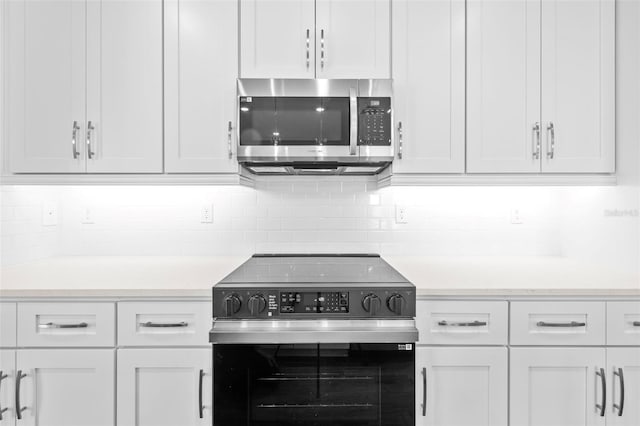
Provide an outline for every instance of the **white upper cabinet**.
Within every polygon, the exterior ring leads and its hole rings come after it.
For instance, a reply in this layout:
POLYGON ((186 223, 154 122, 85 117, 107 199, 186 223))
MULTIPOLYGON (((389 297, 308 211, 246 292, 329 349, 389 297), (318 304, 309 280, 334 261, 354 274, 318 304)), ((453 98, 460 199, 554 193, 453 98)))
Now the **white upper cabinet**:
POLYGON ((3 26, 7 42, 6 71, 7 119, 5 123, 9 144, 11 172, 17 173, 42 172, 51 173, 66 173, 85 172, 84 128, 85 110, 85 15, 86 7, 85 2, 72 0, 38 1, 14 0, 6 2, 6 14, 3 26))
POLYGON ((318 78, 390 78, 391 72, 390 62, 391 28, 391 0, 316 0, 316 72, 318 78))
POLYGON ((315 78, 315 0, 240 0, 240 15, 241 29, 240 33, 241 77, 246 78, 315 78))
POLYGON ((542 171, 552 173, 563 172, 615 172, 615 0, 570 1, 566 0, 543 0, 542 5, 542 119, 545 137, 542 171))
POLYGON ((538 134, 535 125, 540 123, 540 0, 505 1, 485 0, 468 0, 467 8, 467 171, 471 173, 488 173, 540 172, 540 152, 537 148, 538 134))
MULTIPOLYGON (((197 173, 236 173, 239 167, 233 153, 235 144, 236 98, 236 79, 238 75, 238 48, 236 35, 238 31, 238 5, 236 0, 165 0, 165 171, 172 173, 188 172, 197 173)), ((274 41, 274 52, 287 52, 278 41, 274 41)), ((258 1, 255 10, 262 12, 262 1, 258 1)), ((263 43, 264 39, 253 41, 263 43)), ((290 42, 286 39, 281 42, 290 42)))
POLYGON ((533 0, 513 1, 469 0, 467 12, 467 171, 471 173, 613 173, 615 168, 615 0, 572 1, 568 0, 533 0))
POLYGON ((393 4, 393 39, 392 59, 394 84, 397 157, 393 165, 394 173, 464 173, 465 142, 465 0, 431 0, 427 1, 395 0, 393 4))
POLYGON ((101 173, 121 172, 130 173, 162 173, 163 104, 162 93, 162 46, 162 0, 92 0, 87 2, 87 150, 87 171, 101 173))
POLYGON ((390 78, 391 10, 391 0, 240 0, 240 49, 241 77, 247 78, 390 78))

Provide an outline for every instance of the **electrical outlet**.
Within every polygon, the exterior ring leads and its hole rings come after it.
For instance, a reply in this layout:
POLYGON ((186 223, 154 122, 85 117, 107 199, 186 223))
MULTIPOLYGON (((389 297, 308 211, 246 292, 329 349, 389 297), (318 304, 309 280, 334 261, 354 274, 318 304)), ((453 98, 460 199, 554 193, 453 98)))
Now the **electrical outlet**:
POLYGON ((52 203, 46 203, 43 205, 42 216, 42 226, 56 226, 58 221, 57 216, 57 205, 52 203))
POLYGON ((201 209, 201 223, 209 223, 207 224, 213 223, 213 206, 211 205, 203 205, 201 209))
POLYGON ((510 215, 511 217, 511 224, 523 224, 524 222, 522 214, 522 211, 518 208, 513 208, 510 215))
POLYGON ((408 223, 408 210, 406 206, 404 206, 396 205, 396 223, 399 224, 404 224, 408 223))
POLYGON ((93 224, 95 223, 93 210, 89 207, 85 207, 82 212, 81 223, 84 224, 93 224))

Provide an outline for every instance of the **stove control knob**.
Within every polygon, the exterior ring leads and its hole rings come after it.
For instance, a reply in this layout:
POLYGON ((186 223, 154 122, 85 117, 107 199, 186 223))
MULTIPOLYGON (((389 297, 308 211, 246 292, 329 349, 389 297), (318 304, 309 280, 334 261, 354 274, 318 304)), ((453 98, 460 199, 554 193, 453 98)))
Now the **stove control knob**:
POLYGON ((241 300, 236 294, 232 294, 225 297, 223 303, 223 311, 225 316, 229 317, 235 314, 240 311, 241 305, 241 300))
POLYGON ((373 294, 369 294, 362 299, 362 305, 365 311, 371 315, 369 316, 375 316, 379 310, 381 306, 381 300, 377 295, 373 294))
POLYGON ((248 306, 249 310, 251 316, 257 316, 265 310, 266 306, 266 301, 263 296, 259 294, 255 294, 249 298, 248 302, 248 306))
POLYGON ((387 306, 390 311, 397 315, 402 315, 406 304, 406 302, 403 296, 399 294, 393 294, 388 298, 387 302, 387 306))

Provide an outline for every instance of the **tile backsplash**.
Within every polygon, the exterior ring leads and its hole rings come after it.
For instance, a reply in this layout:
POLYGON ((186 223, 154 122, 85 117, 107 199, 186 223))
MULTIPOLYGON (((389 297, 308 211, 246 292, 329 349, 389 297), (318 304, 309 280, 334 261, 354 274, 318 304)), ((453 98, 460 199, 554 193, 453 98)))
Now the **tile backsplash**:
POLYGON ((640 233, 638 212, 640 195, 636 186, 598 187, 393 187, 377 189, 366 180, 309 179, 263 181, 255 188, 233 186, 2 186, 1 248, 2 264, 6 266, 47 257, 73 255, 205 255, 248 254, 256 252, 376 252, 384 255, 475 256, 563 256, 602 262, 614 267, 632 270, 638 267, 640 233), (43 226, 43 216, 50 205, 57 211, 57 225, 43 226), (213 208, 213 223, 202 223, 202 209, 213 208), (397 223, 397 208, 404 208, 407 223, 397 223))

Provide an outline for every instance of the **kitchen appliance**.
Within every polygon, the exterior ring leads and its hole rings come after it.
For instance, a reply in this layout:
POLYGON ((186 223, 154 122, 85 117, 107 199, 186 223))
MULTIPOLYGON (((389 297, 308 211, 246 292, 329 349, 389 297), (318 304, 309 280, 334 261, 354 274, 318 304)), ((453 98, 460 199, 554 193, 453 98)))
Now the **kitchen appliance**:
POLYGON ((319 174, 364 175, 377 174, 389 166, 394 156, 392 121, 392 80, 304 79, 238 79, 238 161, 250 172, 258 175, 283 174, 319 174))
POLYGON ((213 343, 214 395, 213 408, 214 426, 329 426, 415 426, 414 384, 415 350, 418 333, 415 323, 415 287, 377 255, 255 255, 213 287, 213 325, 209 341, 213 343))

